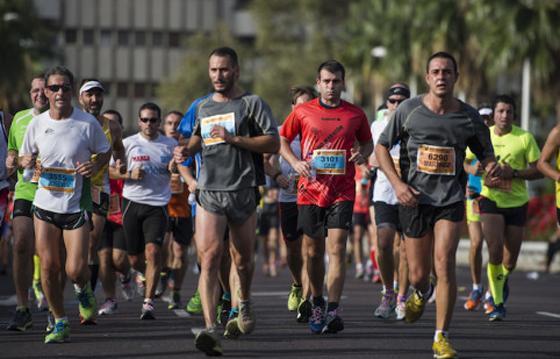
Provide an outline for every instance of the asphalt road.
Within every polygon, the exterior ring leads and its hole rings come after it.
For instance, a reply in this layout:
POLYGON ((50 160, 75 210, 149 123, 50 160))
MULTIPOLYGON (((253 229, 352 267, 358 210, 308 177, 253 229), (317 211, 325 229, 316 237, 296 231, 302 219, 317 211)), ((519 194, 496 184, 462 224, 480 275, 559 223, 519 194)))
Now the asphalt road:
MULTIPOLYGON (((223 340, 224 356, 236 358, 275 358, 294 357, 319 358, 430 358, 434 325, 435 305, 429 305, 422 319, 414 324, 373 318, 373 311, 380 299, 380 285, 353 279, 353 272, 349 271, 342 306, 346 330, 335 335, 312 335, 306 325, 297 323, 293 314, 286 310, 286 301, 290 283, 287 270, 282 270, 277 278, 268 278, 256 272, 253 297, 257 319, 257 327, 254 333, 236 340, 223 340)), ((78 324, 77 304, 68 284, 65 297, 67 310, 71 323, 70 343, 46 345, 42 343, 47 314, 33 312, 34 328, 26 333, 0 331, 0 358, 49 358, 53 357, 76 358, 94 357, 101 358, 200 358, 205 357, 194 348, 192 329, 202 326, 201 316, 187 317, 184 311, 169 311, 165 302, 156 302, 156 321, 143 321, 139 319, 141 298, 119 303, 119 312, 112 316, 98 318, 98 325, 83 327, 78 324)), ((537 279, 530 279, 525 272, 515 272, 510 279, 511 292, 506 321, 491 324, 481 312, 467 313, 462 307, 469 285, 467 268, 458 268, 459 294, 449 337, 462 358, 560 358, 560 275, 541 276, 537 279)), ((9 276, 0 276, 0 326, 4 327, 13 314, 14 306, 8 304, 12 301, 13 287, 9 276)), ((182 294, 185 300, 196 285, 196 276, 189 272, 182 294)), ((102 293, 97 291, 98 302, 102 300, 102 293)))

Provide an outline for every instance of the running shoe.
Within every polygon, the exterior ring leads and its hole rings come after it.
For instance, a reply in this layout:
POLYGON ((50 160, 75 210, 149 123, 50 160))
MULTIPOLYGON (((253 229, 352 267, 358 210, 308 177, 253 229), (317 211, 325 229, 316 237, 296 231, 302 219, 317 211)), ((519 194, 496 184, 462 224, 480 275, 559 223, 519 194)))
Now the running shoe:
POLYGON ((398 302, 396 308, 395 307, 396 319, 399 321, 404 320, 406 311, 406 304, 403 300, 402 302, 398 302))
POLYGON ((363 278, 365 274, 365 270, 362 264, 360 263, 359 262, 356 266, 355 273, 355 279, 363 279, 363 278))
POLYGON ((47 314, 47 325, 45 329, 45 333, 47 334, 51 333, 54 329, 55 325, 55 321, 54 316, 50 310, 49 310, 47 314))
POLYGON ((85 288, 80 289, 76 287, 75 288, 76 295, 79 302, 79 308, 80 324, 85 325, 89 325, 96 324, 95 319, 96 321, 97 306, 96 301, 89 282, 88 282, 85 288))
POLYGON ((382 297, 381 304, 376 308, 374 312, 374 316, 380 318, 384 319, 388 319, 393 313, 396 307, 396 294, 393 292, 389 293, 385 293, 382 297))
POLYGON ((308 323, 310 317, 312 313, 312 305, 310 301, 303 299, 302 300, 298 306, 297 311, 296 321, 300 323, 308 323))
POLYGON ((66 320, 58 320, 55 324, 53 329, 50 333, 46 334, 44 341, 45 344, 52 343, 61 343, 65 342, 69 338, 70 330, 69 322, 66 320))
POLYGON ((288 298, 287 306, 289 311, 296 311, 302 299, 302 288, 303 287, 292 284, 288 298))
POLYGON ((492 311, 494 311, 495 306, 492 295, 489 294, 489 292, 487 292, 485 301, 484 302, 485 315, 489 315, 492 311))
POLYGON ((472 290, 469 295, 469 296, 464 304, 464 308, 468 311, 473 311, 477 310, 480 305, 482 301, 483 295, 483 291, 482 289, 478 289, 476 290, 472 290))
POLYGON ((242 334, 239 328, 238 319, 238 312, 236 308, 232 308, 229 313, 229 317, 228 318, 227 323, 225 326, 224 337, 228 339, 237 339, 242 334))
POLYGON ((418 291, 414 291, 414 293, 407 299, 405 307, 405 321, 408 323, 413 323, 420 319, 422 315, 427 301, 424 299, 422 297, 418 291))
POLYGON ((167 288, 167 284, 169 277, 169 276, 168 272, 161 272, 160 275, 160 279, 156 287, 155 296, 157 298, 161 297, 165 292, 167 288))
POLYGON ((8 325, 6 329, 8 330, 17 331, 23 332, 31 328, 32 328, 32 317, 29 308, 23 308, 17 309, 16 307, 16 311, 13 318, 8 325))
POLYGON ((140 319, 143 320, 152 320, 156 319, 154 314, 155 310, 152 302, 144 302, 141 310, 141 314, 140 319))
POLYGON ((172 291, 171 297, 168 305, 168 309, 171 310, 177 309, 180 308, 180 292, 178 291, 172 291))
POLYGON ((311 315, 309 319, 309 326, 312 333, 316 334, 320 334, 322 331, 325 325, 325 320, 324 311, 322 307, 313 305, 312 308, 311 315))
POLYGON ((372 282, 375 283, 380 283, 382 282, 380 274, 381 273, 377 270, 375 270, 372 278, 372 282))
POLYGON ((442 333, 438 333, 436 339, 433 343, 432 347, 434 355, 433 357, 437 359, 451 359, 457 357, 457 352, 454 350, 449 341, 442 333))
POLYGON ((506 313, 506 309, 504 305, 505 304, 499 304, 494 306, 494 310, 488 314, 489 321, 501 321, 505 319, 506 313))
POLYGON ((238 324, 240 331, 244 334, 250 334, 254 329, 256 322, 254 314, 252 311, 251 304, 249 300, 244 301, 239 301, 239 309, 238 324))
POLYGON ((325 324, 322 329, 321 333, 328 334, 335 334, 343 330, 344 330, 344 324, 342 318, 338 314, 340 311, 340 309, 336 309, 331 311, 327 312, 325 319, 325 324))
POLYGON ((231 300, 225 299, 222 296, 220 308, 220 312, 218 313, 217 314, 218 322, 225 325, 228 322, 231 309, 231 300))
POLYGON ((114 314, 117 310, 117 303, 115 299, 111 298, 107 298, 103 304, 101 306, 98 312, 98 315, 109 315, 114 314))
POLYGON ((42 290, 41 283, 40 281, 35 281, 34 279, 32 286, 32 287, 36 301, 37 307, 39 311, 47 311, 48 309, 48 304, 45 296, 42 290))
POLYGON ((133 283, 132 278, 129 274, 128 278, 124 278, 121 282, 121 287, 123 298, 127 301, 132 301, 135 296, 136 292, 136 288, 134 288, 134 281, 133 283))
POLYGON ((200 294, 198 290, 196 290, 192 297, 189 300, 185 309, 188 313, 193 314, 201 314, 202 312, 202 306, 200 296, 200 294))
POLYGON ((222 356, 223 352, 220 342, 216 334, 214 329, 206 329, 201 331, 196 335, 195 340, 195 347, 199 350, 204 353, 208 356, 222 356))

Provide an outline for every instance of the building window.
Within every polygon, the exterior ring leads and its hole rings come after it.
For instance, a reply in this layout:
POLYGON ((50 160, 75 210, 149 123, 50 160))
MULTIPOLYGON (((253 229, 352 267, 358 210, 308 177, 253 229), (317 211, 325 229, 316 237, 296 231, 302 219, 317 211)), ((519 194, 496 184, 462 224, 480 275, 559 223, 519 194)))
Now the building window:
POLYGON ((90 46, 94 44, 94 31, 91 29, 85 29, 87 30, 83 30, 83 43, 84 45, 88 45, 90 46))
POLYGON ((128 31, 124 30, 120 30, 119 32, 118 30, 118 45, 121 46, 128 46, 129 44, 129 35, 128 31))
POLYGON ((146 33, 143 31, 136 31, 135 34, 135 45, 138 46, 145 46, 146 42, 146 33))
POLYGON ((64 35, 66 45, 67 44, 75 44, 77 41, 77 31, 74 29, 66 29, 64 35))
POLYGON ((169 35, 169 47, 175 47, 173 48, 179 47, 181 42, 181 38, 180 33, 176 32, 170 32, 169 35))
POLYGON ((124 82, 121 82, 117 83, 117 97, 122 98, 127 98, 128 96, 128 83, 124 82))
POLYGON ((147 85, 144 83, 135 83, 134 86, 134 97, 137 98, 145 98, 146 96, 147 90, 146 92, 147 85))
POLYGON ((154 32, 152 36, 152 45, 155 47, 160 47, 164 46, 163 35, 163 33, 161 32, 154 32))
POLYGON ((109 30, 101 30, 100 35, 100 45, 104 47, 110 47, 112 44, 112 32, 109 30))

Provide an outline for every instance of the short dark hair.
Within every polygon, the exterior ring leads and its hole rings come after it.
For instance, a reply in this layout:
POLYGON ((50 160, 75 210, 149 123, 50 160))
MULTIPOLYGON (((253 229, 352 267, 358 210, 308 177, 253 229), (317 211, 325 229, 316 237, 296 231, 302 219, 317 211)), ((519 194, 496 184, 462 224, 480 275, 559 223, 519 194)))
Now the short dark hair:
POLYGON ((426 64, 426 73, 430 72, 429 71, 429 66, 432 60, 436 58, 443 58, 448 59, 452 62, 454 69, 456 75, 458 73, 458 69, 457 62, 454 57, 450 53, 442 51, 440 51, 431 55, 428 60, 426 64))
POLYGON ((172 111, 167 112, 165 116, 163 117, 166 118, 170 115, 176 115, 182 118, 183 116, 184 115, 180 112, 176 110, 172 110, 172 111))
POLYGON ((320 71, 324 69, 334 74, 338 72, 342 73, 341 74, 342 80, 346 79, 345 78, 345 69, 343 65, 339 62, 336 60, 332 59, 326 61, 319 65, 317 72, 317 78, 320 78, 320 71))
POLYGON ((312 99, 317 97, 317 94, 314 88, 310 86, 295 86, 290 89, 291 100, 291 104, 294 105, 299 97, 303 95, 307 95, 312 98, 312 99))
POLYGON ((239 67, 238 56, 235 50, 229 47, 220 47, 211 51, 209 58, 215 55, 221 57, 229 57, 234 67, 239 67))
POLYGON ((118 121, 121 126, 123 126, 123 120, 122 116, 118 111, 113 109, 110 109, 103 112, 103 115, 107 114, 116 116, 118 121))
POLYGON ((71 87, 74 88, 74 76, 70 70, 63 66, 57 66, 53 67, 46 72, 44 76, 45 82, 47 84, 48 84, 48 80, 50 76, 57 75, 61 75, 66 77, 69 81, 71 87))
POLYGON ((512 106, 514 117, 516 113, 516 105, 514 100, 512 96, 505 94, 498 94, 500 95, 496 95, 493 101, 492 106, 492 110, 495 111, 495 109, 498 103, 503 103, 508 104, 512 106))
POLYGON ((31 79, 32 81, 36 79, 40 79, 44 81, 45 81, 45 73, 43 72, 39 73, 37 73, 32 76, 31 79))
POLYGON ((160 107, 157 104, 150 102, 141 105, 138 111, 138 117, 140 117, 141 110, 142 111, 146 109, 151 110, 152 110, 156 112, 159 119, 161 120, 161 111, 160 107))

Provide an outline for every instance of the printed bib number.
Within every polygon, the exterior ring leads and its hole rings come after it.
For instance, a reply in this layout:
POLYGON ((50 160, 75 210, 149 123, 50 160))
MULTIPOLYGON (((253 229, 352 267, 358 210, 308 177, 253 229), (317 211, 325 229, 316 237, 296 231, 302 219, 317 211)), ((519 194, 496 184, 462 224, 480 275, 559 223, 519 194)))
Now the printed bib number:
POLYGON ((110 197, 109 201, 109 205, 108 214, 117 214, 117 213, 121 212, 121 202, 119 197, 118 194, 111 194, 110 197))
POLYGON ((417 164, 417 170, 423 173, 439 175, 448 175, 452 176, 456 174, 455 163, 456 159, 455 150, 453 147, 448 147, 428 145, 420 145, 418 149, 417 164))
POLYGON ((76 174, 75 170, 71 169, 61 168, 42 168, 41 174, 39 180, 39 185, 40 187, 53 192, 73 193, 76 185, 76 174))
POLYGON ((184 185, 179 174, 173 173, 170 178, 170 185, 171 193, 174 194, 178 194, 182 193, 184 189, 184 185))
POLYGON ((316 173, 322 175, 344 175, 346 172, 346 150, 315 150, 313 153, 313 164, 316 170, 316 173))
POLYGON ((219 137, 211 137, 211 131, 214 126, 221 126, 225 128, 227 132, 229 132, 233 137, 236 133, 235 128, 235 112, 230 112, 232 113, 223 114, 202 118, 200 121, 201 131, 201 135, 205 145, 207 146, 216 144, 225 143, 224 139, 219 137))
POLYGON ((92 202, 98 205, 102 204, 101 203, 101 192, 100 188, 92 184, 91 189, 92 202))

